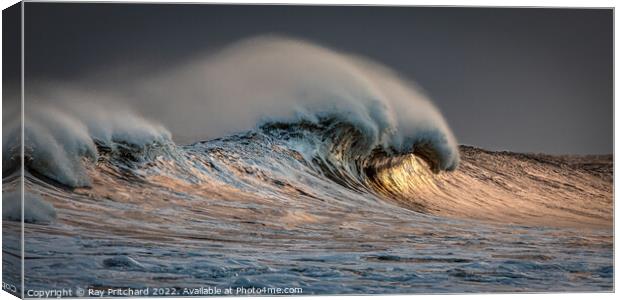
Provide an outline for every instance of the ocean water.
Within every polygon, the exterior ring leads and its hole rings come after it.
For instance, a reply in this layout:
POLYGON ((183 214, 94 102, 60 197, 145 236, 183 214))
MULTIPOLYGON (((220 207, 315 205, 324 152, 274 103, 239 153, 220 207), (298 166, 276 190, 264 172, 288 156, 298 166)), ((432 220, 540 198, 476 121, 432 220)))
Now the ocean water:
MULTIPOLYGON (((243 134, 189 145, 155 144, 141 150, 117 149, 102 155, 86 169, 91 186, 71 188, 38 174, 26 173, 26 192, 41 202, 30 202, 34 208, 42 202, 52 204, 54 217, 45 211, 25 224, 25 290, 65 289, 162 288, 163 294, 187 296, 196 288, 300 288, 296 293, 311 294, 438 293, 491 292, 609 291, 613 289, 613 231, 611 223, 611 195, 610 158, 595 158, 558 157, 489 152, 471 147, 461 147, 461 166, 457 171, 436 173, 421 156, 412 154, 387 163, 381 154, 363 163, 340 155, 352 131, 345 125, 334 134, 334 123, 314 128, 268 126, 243 134)), ((20 227, 19 223, 4 219, 4 270, 17 270, 19 250, 17 237, 5 234, 20 227)), ((4 178, 3 189, 10 189, 19 177, 4 178)))
POLYGON ((29 83, 22 117, 19 105, 3 107, 3 279, 6 288, 35 297, 46 291, 70 290, 73 294, 117 296, 116 291, 147 291, 149 295, 180 296, 219 294, 230 288, 231 294, 330 294, 611 291, 613 286, 613 157, 530 154, 491 151, 459 144, 439 111, 412 83, 377 63, 298 40, 273 37, 258 37, 237 43, 209 57, 192 59, 185 65, 125 80, 114 80, 106 87, 104 75, 89 79, 94 89, 80 83, 29 83), (21 284, 21 171, 24 175, 24 288, 21 284))

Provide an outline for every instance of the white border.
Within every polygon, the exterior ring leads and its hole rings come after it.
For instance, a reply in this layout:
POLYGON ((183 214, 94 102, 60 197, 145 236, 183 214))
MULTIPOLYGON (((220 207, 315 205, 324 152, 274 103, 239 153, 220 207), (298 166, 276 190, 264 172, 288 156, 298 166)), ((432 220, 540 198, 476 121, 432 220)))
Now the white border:
MULTIPOLYGON (((239 1, 235 0, 224 1, 220 0, 199 1, 159 0, 134 0, 132 1, 96 1, 100 2, 165 3, 219 3, 254 4, 265 3, 274 4, 347 5, 388 5, 411 6, 498 6, 521 7, 567 7, 608 8, 616 6, 616 1, 604 0, 593 0, 587 1, 577 0, 447 0, 400 0, 371 1, 367 0, 343 1, 315 0, 311 1, 305 0, 268 0, 264 1, 250 0, 239 1)), ((414 297, 418 299, 489 299, 498 297, 504 299, 560 299, 564 300, 589 298, 606 299, 612 299, 616 298, 613 293, 564 293, 542 294, 470 294, 448 295, 387 295, 365 296, 309 296, 293 297, 297 299, 306 299, 311 300, 333 298, 346 300, 370 297, 377 299, 410 299, 414 297)), ((615 92, 619 83, 618 79, 615 75, 616 65, 615 58, 618 54, 617 39, 618 25, 615 21, 615 12, 614 14, 614 117, 618 112, 618 108, 615 104, 615 92)), ((618 248, 614 234, 614 287, 618 287, 618 278, 615 267, 618 266, 616 253, 618 248)), ((617 149, 619 126, 614 119, 614 149, 617 149)), ((0 0, 0 7, 4 9, 18 2, 14 0, 0 0)), ((14 296, 4 291, 0 291, 1 300, 14 296)), ((82 0, 58 1, 59 2, 94 2, 82 0)), ((258 299, 254 297, 236 297, 233 299, 258 299)), ((259 299, 283 299, 279 297, 262 297, 259 299)), ((614 161, 614 174, 618 173, 617 165, 614 161)), ((229 297, 214 297, 214 299, 232 299, 229 297)), ((28 2, 54 2, 52 1, 36 1, 25 1, 28 2)), ((614 192, 617 188, 614 175, 614 192)), ((22 97, 23 93, 23 71, 22 73, 22 97)), ((161 299, 148 297, 140 299, 161 299)), ((22 31, 22 52, 23 48, 23 29, 22 31)), ((186 298, 165 298, 169 299, 188 299, 186 298)), ((3 84, 0 79, 0 91, 3 84)), ((1 245, 1 230, 0 232, 0 247, 1 245)), ((22 58, 22 70, 24 62, 22 58)), ((24 246, 22 241, 22 251, 24 246)), ((2 43, 0 39, 0 48, 2 43)), ((0 263, 0 272, 2 267, 0 263)))
MULTIPOLYGON (((20 177, 21 217, 21 237, 20 235, 21 246, 21 297, 24 298, 25 282, 25 222, 24 224, 25 217, 24 194, 25 196, 24 173, 25 168, 24 161, 24 143, 25 139, 24 137, 25 115, 25 76, 24 72, 25 68, 24 48, 25 44, 24 39, 25 35, 24 22, 25 17, 24 12, 25 11, 24 2, 21 2, 20 8, 21 12, 21 60, 20 87, 21 107, 20 111, 21 117, 20 139, 21 137, 20 147, 20 151, 22 159, 20 161, 21 166, 20 168, 21 172, 20 177)), ((0 265, 2 264, 0 259, 0 265)))
MULTIPOLYGON (((203 1, 193 0, 122 0, 95 0, 91 1, 85 0, 25 0, 25 2, 101 2, 150 3, 210 3, 233 4, 296 4, 301 5, 305 4, 318 5, 380 5, 417 6, 493 6, 524 7, 605 7, 607 8, 615 6, 615 1, 609 0, 592 0, 588 1, 576 0, 448 0, 382 0, 296 0, 231 0, 227 1, 223 0, 207 0, 203 1)), ((12 0, 0 0, 7 3, 6 7, 19 1, 12 0)))

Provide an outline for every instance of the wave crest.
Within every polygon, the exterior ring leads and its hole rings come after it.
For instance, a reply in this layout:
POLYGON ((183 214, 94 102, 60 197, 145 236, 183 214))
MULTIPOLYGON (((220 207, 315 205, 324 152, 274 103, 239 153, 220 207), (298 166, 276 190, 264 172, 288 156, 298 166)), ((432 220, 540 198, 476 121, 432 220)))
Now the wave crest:
MULTIPOLYGON (((133 152, 139 151, 154 143, 162 144, 170 141, 170 133, 164 128, 140 117, 127 110, 101 106, 86 102, 74 102, 70 100, 62 99, 56 107, 44 105, 33 107, 27 110, 24 131, 24 164, 28 171, 45 177, 66 186, 73 187, 79 187, 90 186, 91 182, 86 170, 87 166, 97 161, 102 148, 109 149, 105 152, 117 153, 121 155, 129 150, 133 152)), ((20 130, 18 120, 14 120, 4 136, 3 155, 8 158, 3 165, 3 172, 19 169, 14 164, 20 163, 18 159, 11 159, 20 156, 19 138, 20 130)))
MULTIPOLYGON (((322 117, 315 121, 301 120, 293 123, 279 122, 267 122, 260 127, 261 131, 281 142, 285 142, 290 149, 302 154, 303 160, 312 168, 339 184, 355 190, 364 189, 369 189, 385 194, 385 187, 392 185, 385 180, 383 174, 396 172, 400 170, 411 169, 413 173, 410 179, 417 176, 432 177, 432 173, 437 173, 442 170, 453 170, 445 167, 451 162, 445 160, 452 158, 447 153, 442 151, 437 141, 442 141, 442 137, 434 137, 438 132, 424 134, 419 137, 411 139, 412 143, 410 147, 397 149, 379 143, 357 126, 337 117, 336 115, 322 117), (407 167, 415 160, 417 171, 407 167), (419 171, 422 167, 425 171, 419 171)), ((407 197, 414 194, 403 195, 392 190, 388 196, 398 198, 407 197)))
POLYGON ((393 156, 412 153, 424 158, 435 171, 456 169, 460 160, 456 140, 437 108, 412 84, 385 67, 362 58, 338 52, 300 40, 269 36, 247 39, 206 57, 193 60, 163 73, 124 80, 113 80, 113 87, 96 75, 96 87, 85 91, 83 86, 92 86, 83 82, 74 86, 59 84, 32 87, 26 98, 35 105, 27 106, 25 136, 27 168, 70 187, 86 186, 90 184, 83 165, 97 160, 102 149, 108 152, 142 149, 148 145, 171 143, 172 134, 177 140, 190 142, 229 135, 257 127, 265 128, 277 124, 318 126, 324 131, 321 136, 331 138, 330 154, 339 154, 348 171, 360 173, 372 153, 393 156), (145 118, 131 113, 137 106, 145 118), (158 125, 146 119, 162 122, 165 126, 158 125))
POLYGON ((152 106, 147 103, 155 103, 162 111, 151 110, 158 120, 167 120, 166 124, 173 133, 181 132, 183 136, 191 136, 190 142, 200 139, 219 137, 247 130, 261 124, 278 122, 283 123, 294 123, 302 120, 316 123, 325 118, 334 118, 352 125, 360 131, 371 149, 379 145, 402 153, 411 152, 422 144, 427 144, 437 155, 438 165, 441 170, 454 170, 458 165, 459 157, 456 140, 440 112, 414 83, 410 82, 386 67, 364 58, 336 51, 301 40, 270 36, 262 36, 243 40, 207 57, 194 59, 174 70, 144 80, 139 91, 133 91, 133 95, 141 95, 136 99, 149 99, 141 103, 139 107, 152 106), (170 116, 169 111, 175 111, 177 116, 170 116), (168 99, 175 99, 174 104, 168 99))

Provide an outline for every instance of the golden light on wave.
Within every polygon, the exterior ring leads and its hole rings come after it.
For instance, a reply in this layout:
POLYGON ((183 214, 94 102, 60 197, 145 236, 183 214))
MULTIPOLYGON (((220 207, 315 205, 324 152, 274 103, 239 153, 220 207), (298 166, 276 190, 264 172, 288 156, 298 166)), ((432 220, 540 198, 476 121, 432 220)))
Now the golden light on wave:
POLYGON ((384 194, 388 197, 395 200, 409 208, 418 211, 424 211, 428 209, 428 205, 424 203, 426 198, 423 195, 436 194, 441 192, 437 184, 437 177, 442 175, 433 173, 428 163, 421 158, 412 154, 408 154, 390 167, 380 169, 370 181, 370 184, 380 193, 384 194))
POLYGON ((465 158, 459 169, 453 172, 433 173, 428 163, 423 159, 414 155, 409 155, 378 169, 369 179, 369 183, 379 194, 401 206, 414 211, 462 219, 474 219, 486 221, 518 224, 552 226, 556 227, 575 226, 592 228, 609 227, 612 221, 611 209, 612 205, 611 187, 607 179, 594 177, 581 170, 542 163, 536 160, 516 159, 509 155, 502 155, 468 150, 462 154, 465 158))

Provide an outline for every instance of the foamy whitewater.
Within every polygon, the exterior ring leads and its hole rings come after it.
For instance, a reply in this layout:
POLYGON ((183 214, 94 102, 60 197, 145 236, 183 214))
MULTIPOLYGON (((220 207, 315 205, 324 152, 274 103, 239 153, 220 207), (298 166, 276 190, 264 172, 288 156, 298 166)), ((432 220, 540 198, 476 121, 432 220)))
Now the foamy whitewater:
MULTIPOLYGON (((183 288, 217 287, 302 288, 304 294, 538 291, 604 291, 613 289, 612 156, 552 156, 490 151, 459 145, 439 111, 416 86, 377 63, 298 40, 274 37, 247 39, 208 56, 189 59, 187 63, 159 73, 132 79, 129 84, 79 85, 63 83, 39 83, 27 97, 24 134, 25 196, 25 289, 134 287, 175 288, 175 296, 185 296, 183 288)), ((19 282, 20 179, 19 119, 3 130, 3 264, 6 275, 13 270, 12 282, 19 282)))

